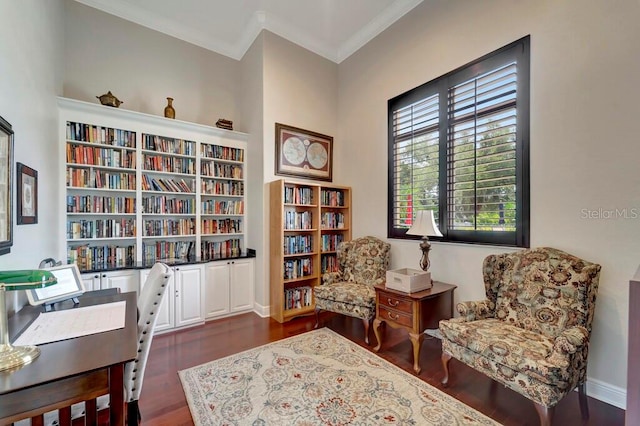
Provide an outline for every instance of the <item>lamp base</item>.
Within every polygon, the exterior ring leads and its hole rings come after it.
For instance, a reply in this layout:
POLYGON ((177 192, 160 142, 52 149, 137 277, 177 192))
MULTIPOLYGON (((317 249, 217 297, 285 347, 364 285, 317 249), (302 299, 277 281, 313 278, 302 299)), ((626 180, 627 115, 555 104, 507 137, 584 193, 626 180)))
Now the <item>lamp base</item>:
POLYGON ((17 369, 25 365, 30 363, 40 355, 40 349, 35 346, 13 346, 6 344, 4 345, 0 345, 0 371, 13 369, 17 369))

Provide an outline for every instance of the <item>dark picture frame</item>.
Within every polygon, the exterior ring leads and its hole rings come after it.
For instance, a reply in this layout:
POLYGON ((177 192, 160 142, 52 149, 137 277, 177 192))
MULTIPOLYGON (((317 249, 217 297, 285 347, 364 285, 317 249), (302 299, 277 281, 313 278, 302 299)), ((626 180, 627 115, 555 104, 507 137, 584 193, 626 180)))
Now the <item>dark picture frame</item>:
POLYGON ((333 155, 333 137, 315 132, 275 122, 275 143, 276 147, 275 170, 275 175, 291 176, 317 180, 332 181, 333 155))
POLYGON ((13 156, 14 134, 11 124, 0 116, 0 255, 6 254, 10 252, 13 241, 13 192, 12 188, 13 164, 13 156))
POLYGON ((38 220, 38 204, 37 171, 21 163, 17 163, 16 173, 17 177, 17 225, 28 224, 37 224, 38 220))

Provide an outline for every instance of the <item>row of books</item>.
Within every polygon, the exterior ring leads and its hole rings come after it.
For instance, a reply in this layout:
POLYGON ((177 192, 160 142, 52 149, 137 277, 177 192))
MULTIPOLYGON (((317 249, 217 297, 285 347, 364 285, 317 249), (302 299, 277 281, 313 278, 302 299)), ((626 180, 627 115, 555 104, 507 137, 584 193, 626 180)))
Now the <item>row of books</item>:
POLYGON ((296 254, 309 253, 313 251, 313 240, 312 236, 308 235, 296 235, 292 236, 284 236, 284 254, 287 255, 296 254))
POLYGON ((122 151, 118 149, 106 148, 67 144, 66 155, 66 161, 69 163, 93 165, 97 166, 108 167, 128 168, 135 169, 136 165, 135 151, 122 151))
POLYGON ((168 259, 186 259, 190 257, 194 242, 192 241, 158 241, 154 243, 143 243, 142 250, 142 254, 143 262, 148 265, 154 263, 159 260, 168 259))
POLYGON ((238 165, 230 164, 223 164, 211 162, 201 162, 201 173, 203 176, 216 177, 239 179, 243 179, 243 170, 242 166, 238 165))
POLYGON ((195 200, 192 198, 185 199, 173 198, 169 198, 163 195, 164 196, 145 196, 142 200, 142 212, 152 214, 195 214, 195 200))
POLYGON ((209 219, 201 219, 201 228, 200 230, 201 234, 214 234, 237 233, 242 233, 242 221, 238 219, 230 219, 221 219, 217 220, 209 219))
POLYGON ((336 255, 324 255, 321 259, 321 270, 323 274, 329 272, 339 272, 339 263, 336 255))
POLYGON ((170 219, 148 220, 144 220, 143 225, 144 232, 143 236, 164 236, 195 235, 195 218, 186 218, 184 219, 170 219))
POLYGON ((312 212, 308 211, 301 212, 293 211, 286 211, 284 221, 284 229, 288 230, 309 229, 313 229, 312 216, 312 212))
POLYGON ((313 189, 309 187, 292 187, 284 186, 284 204, 299 204, 312 205, 314 200, 313 199, 313 189))
POLYGON ((111 128, 75 122, 66 122, 66 136, 67 140, 102 144, 116 146, 132 148, 136 148, 136 133, 132 131, 111 128))
POLYGON ((68 167, 66 174, 66 183, 68 187, 95 188, 106 189, 135 190, 135 174, 122 172, 116 173, 100 170, 68 167))
POLYGON ((305 258, 299 258, 287 260, 284 261, 284 280, 295 279, 313 275, 313 261, 311 257, 307 257, 305 258))
POLYGON ((218 181, 208 180, 202 179, 201 184, 201 190, 203 194, 208 195, 223 195, 244 196, 244 182, 238 181, 218 181))
POLYGON ((240 200, 206 200, 201 202, 201 214, 219 214, 236 215, 240 215, 244 214, 244 201, 240 200))
POLYGON ((109 268, 133 266, 135 257, 135 245, 123 246, 110 245, 96 246, 84 246, 70 246, 67 250, 67 263, 76 263, 80 271, 107 269, 109 268))
POLYGON ((135 198, 131 197, 113 196, 101 196, 79 195, 69 195, 67 198, 67 213, 110 213, 135 214, 135 198))
POLYGON ((67 222, 67 239, 84 239, 107 238, 120 238, 135 237, 135 219, 118 218, 120 219, 107 219, 85 220, 71 221, 67 222))
POLYGON ((145 154, 143 157, 143 162, 144 170, 165 172, 172 173, 190 174, 195 175, 196 171, 195 164, 195 160, 188 158, 163 156, 157 155, 149 155, 145 154))
POLYGON ((242 251, 241 243, 240 239, 231 239, 223 241, 201 241, 201 260, 214 260, 240 256, 242 251))
POLYGON ((216 145, 201 144, 201 154, 203 157, 217 159, 232 161, 244 162, 244 150, 240 148, 235 148, 216 145))
POLYGON ((332 251, 336 251, 339 244, 344 241, 344 236, 341 234, 323 234, 321 242, 321 251, 324 252, 332 251))
POLYGON ((284 294, 285 309, 300 309, 304 307, 312 306, 312 298, 313 294, 311 286, 303 286, 289 289, 285 289, 284 294))
POLYGON ((195 156, 196 155, 195 146, 195 142, 181 139, 171 138, 147 134, 143 134, 143 147, 145 150, 149 150, 166 153, 175 154, 195 156))
POLYGON ((188 183, 183 179, 178 180, 161 178, 152 178, 146 175, 142 175, 142 190, 151 191, 170 192, 193 193, 195 192, 194 185, 194 181, 192 180, 188 183))
POLYGON ((329 190, 323 189, 321 192, 321 205, 325 206, 336 207, 345 207, 345 202, 344 191, 340 190, 329 190))
POLYGON ((345 228, 345 215, 342 213, 326 212, 321 215, 321 225, 323 229, 341 229, 345 228))

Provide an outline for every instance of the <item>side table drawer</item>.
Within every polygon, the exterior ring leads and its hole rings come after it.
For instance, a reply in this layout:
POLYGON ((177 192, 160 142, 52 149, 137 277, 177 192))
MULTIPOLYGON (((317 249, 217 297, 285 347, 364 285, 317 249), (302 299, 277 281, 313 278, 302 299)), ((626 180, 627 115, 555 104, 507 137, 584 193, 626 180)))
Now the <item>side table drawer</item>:
POLYGON ((379 309, 379 319, 387 321, 391 321, 399 325, 411 328, 413 326, 412 321, 412 317, 411 313, 405 313, 390 309, 385 306, 380 305, 378 309, 379 309))
POLYGON ((384 292, 379 292, 379 304, 382 306, 388 307, 398 311, 404 312, 410 314, 412 314, 413 305, 411 300, 400 297, 396 295, 384 292))

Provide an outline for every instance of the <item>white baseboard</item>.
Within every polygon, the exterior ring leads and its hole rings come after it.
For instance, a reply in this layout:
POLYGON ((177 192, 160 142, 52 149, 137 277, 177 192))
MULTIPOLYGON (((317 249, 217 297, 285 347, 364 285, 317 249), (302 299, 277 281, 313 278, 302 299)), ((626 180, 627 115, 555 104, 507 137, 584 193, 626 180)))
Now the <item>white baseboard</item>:
POLYGON ((622 409, 626 409, 626 389, 615 386, 599 380, 587 377, 587 387, 586 391, 588 396, 622 409))
POLYGON ((270 316, 270 305, 264 306, 254 302, 254 312, 263 318, 266 318, 270 316))

